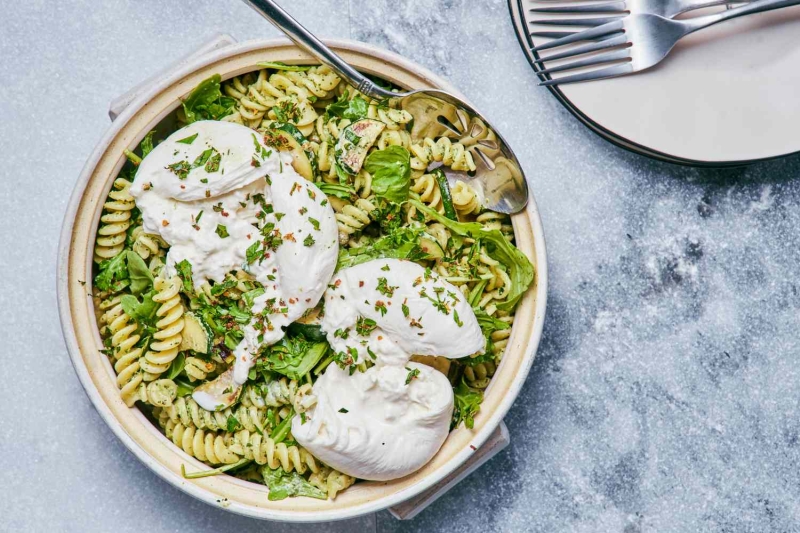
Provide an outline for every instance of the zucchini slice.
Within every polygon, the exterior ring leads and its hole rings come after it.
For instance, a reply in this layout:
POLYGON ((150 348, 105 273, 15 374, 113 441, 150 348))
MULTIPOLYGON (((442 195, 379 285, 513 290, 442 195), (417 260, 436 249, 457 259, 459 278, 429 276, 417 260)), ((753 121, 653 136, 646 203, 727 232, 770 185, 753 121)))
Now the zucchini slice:
POLYGON ((386 126, 383 122, 371 119, 362 119, 349 125, 342 131, 336 144, 335 151, 336 161, 344 171, 352 175, 358 174, 367 156, 368 151, 375 142, 386 126))
POLYGON ((422 250, 432 258, 436 259, 444 257, 444 251, 438 241, 434 237, 425 235, 419 238, 419 245, 422 250))
POLYGON ((312 152, 310 158, 309 153, 303 149, 303 142, 299 141, 293 134, 282 128, 289 128, 294 129, 304 141, 305 137, 291 125, 285 124, 277 128, 272 129, 267 132, 267 136, 270 140, 269 143, 281 151, 286 151, 290 152, 293 158, 292 165, 295 171, 305 179, 313 182, 316 168, 316 159, 312 152))
POLYGON ((200 354, 206 354, 210 353, 213 343, 213 333, 209 326, 203 322, 201 318, 193 313, 189 312, 184 315, 184 328, 182 331, 182 338, 180 350, 191 350, 200 354))

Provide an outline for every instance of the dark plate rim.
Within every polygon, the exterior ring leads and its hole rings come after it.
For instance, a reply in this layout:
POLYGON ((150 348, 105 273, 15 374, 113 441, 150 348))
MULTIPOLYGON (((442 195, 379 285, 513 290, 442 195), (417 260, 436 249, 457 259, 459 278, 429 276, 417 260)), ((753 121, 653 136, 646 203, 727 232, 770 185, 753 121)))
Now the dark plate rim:
MULTIPOLYGON (((550 93, 576 118, 596 134, 605 140, 627 151, 664 162, 686 166, 705 168, 727 168, 745 166, 757 163, 777 160, 800 154, 800 150, 784 154, 762 158, 744 160, 722 161, 709 161, 695 160, 673 155, 653 149, 619 135, 601 125, 582 112, 557 86, 547 86, 550 93)), ((529 64, 541 82, 550 79, 550 75, 541 73, 541 68, 534 62, 540 58, 538 53, 530 51, 534 46, 527 28, 527 21, 522 20, 523 7, 522 0, 508 0, 508 7, 517 40, 529 64)))

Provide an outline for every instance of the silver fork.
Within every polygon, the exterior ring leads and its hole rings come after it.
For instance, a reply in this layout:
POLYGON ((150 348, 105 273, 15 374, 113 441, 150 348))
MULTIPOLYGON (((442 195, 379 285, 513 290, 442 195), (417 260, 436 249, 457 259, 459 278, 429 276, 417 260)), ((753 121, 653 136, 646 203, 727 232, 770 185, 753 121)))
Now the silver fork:
POLYGON ((661 62, 679 40, 689 34, 724 21, 747 15, 768 11, 800 4, 800 0, 756 0, 748 5, 716 14, 684 20, 672 20, 656 15, 646 14, 632 15, 543 44, 532 49, 536 52, 582 41, 604 39, 599 41, 579 46, 566 52, 546 57, 545 61, 569 58, 612 48, 623 47, 554 67, 540 70, 538 74, 549 74, 570 70, 613 63, 613 65, 587 72, 544 81, 539 85, 548 86, 618 77, 647 69, 661 62))
MULTIPOLYGON (((540 25, 567 26, 598 26, 621 18, 627 15, 648 14, 658 15, 670 19, 687 12, 704 8, 737 3, 747 3, 751 0, 623 0, 589 4, 584 1, 577 0, 555 0, 560 4, 552 7, 545 7, 531 8, 529 12, 552 15, 607 15, 585 18, 572 18, 564 19, 548 18, 529 21, 530 23, 540 25)), ((556 3, 552 0, 548 0, 547 4, 556 3)), ((539 0, 539 3, 545 3, 545 0, 539 0)))

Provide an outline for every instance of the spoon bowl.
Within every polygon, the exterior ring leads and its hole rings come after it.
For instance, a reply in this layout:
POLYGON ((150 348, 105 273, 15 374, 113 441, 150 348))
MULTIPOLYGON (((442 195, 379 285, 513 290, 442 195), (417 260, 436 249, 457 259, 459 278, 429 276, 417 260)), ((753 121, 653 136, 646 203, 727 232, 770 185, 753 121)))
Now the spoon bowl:
POLYGON ((335 72, 365 96, 376 100, 399 99, 401 107, 415 116, 412 135, 417 138, 448 138, 463 145, 471 155, 476 170, 462 171, 444 170, 450 182, 457 180, 464 181, 478 191, 485 208, 502 213, 513 214, 522 211, 528 202, 528 189, 524 174, 514 153, 502 137, 479 112, 463 100, 447 92, 434 89, 424 89, 405 92, 395 92, 384 89, 359 72, 307 30, 272 0, 243 0, 283 32, 293 41, 335 72))

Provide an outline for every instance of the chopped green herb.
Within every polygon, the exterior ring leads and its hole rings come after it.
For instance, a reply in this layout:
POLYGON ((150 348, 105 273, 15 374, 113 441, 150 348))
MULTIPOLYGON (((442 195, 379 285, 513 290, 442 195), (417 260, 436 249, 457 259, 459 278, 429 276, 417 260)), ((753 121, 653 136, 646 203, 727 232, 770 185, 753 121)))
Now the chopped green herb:
POLYGON ((228 231, 225 225, 218 224, 215 231, 217 235, 221 238, 227 238, 229 235, 228 231))
POLYGON ((184 144, 191 145, 198 136, 200 134, 196 133, 195 134, 177 141, 175 142, 184 144))
POLYGON ((420 370, 418 368, 410 369, 407 367, 404 368, 408 371, 408 373, 405 381, 405 385, 409 385, 413 379, 417 378, 420 374, 420 370))

